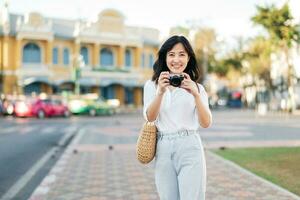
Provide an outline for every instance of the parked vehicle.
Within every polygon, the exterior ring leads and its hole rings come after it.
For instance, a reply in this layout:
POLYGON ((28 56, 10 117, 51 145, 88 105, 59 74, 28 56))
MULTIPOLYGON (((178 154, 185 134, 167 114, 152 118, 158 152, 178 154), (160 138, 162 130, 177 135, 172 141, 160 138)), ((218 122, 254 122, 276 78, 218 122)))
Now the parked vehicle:
POLYGON ((100 98, 96 99, 85 99, 81 98, 83 99, 71 99, 68 104, 68 106, 70 110, 71 113, 76 114, 87 114, 91 116, 102 115, 111 115, 115 113, 116 112, 115 107, 114 107, 106 102, 106 101, 100 98))
POLYGON ((14 114, 15 100, 5 99, 2 102, 2 114, 5 115, 12 115, 14 114))
POLYGON ((46 98, 48 99, 42 99, 38 98, 36 99, 32 99, 18 100, 15 105, 14 115, 18 117, 36 117, 41 118, 57 116, 61 116, 68 117, 70 116, 70 112, 67 106, 63 104, 60 100, 56 99, 46 98))
POLYGON ((229 98, 227 102, 228 107, 233 108, 241 108, 242 106, 242 93, 239 91, 232 91, 229 96, 229 98))

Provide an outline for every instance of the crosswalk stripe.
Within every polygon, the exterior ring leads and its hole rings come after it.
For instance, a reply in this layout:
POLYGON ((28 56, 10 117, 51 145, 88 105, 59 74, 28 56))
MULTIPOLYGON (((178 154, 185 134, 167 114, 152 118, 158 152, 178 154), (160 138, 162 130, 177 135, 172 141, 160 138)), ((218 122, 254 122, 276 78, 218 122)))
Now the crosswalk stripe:
POLYGON ((7 128, 3 128, 0 130, 0 134, 6 134, 14 132, 16 127, 5 127, 7 128))
POLYGON ((49 134, 54 133, 59 130, 57 129, 59 128, 53 127, 45 127, 47 128, 43 128, 41 131, 41 134, 49 134))
POLYGON ((0 129, 0 134, 11 134, 15 133, 22 134, 36 133, 43 134, 49 134, 59 132, 67 133, 75 131, 77 128, 77 126, 75 125, 71 125, 66 127, 57 126, 53 127, 54 126, 49 127, 37 126, 25 126, 27 127, 15 126, 7 127, 0 129))

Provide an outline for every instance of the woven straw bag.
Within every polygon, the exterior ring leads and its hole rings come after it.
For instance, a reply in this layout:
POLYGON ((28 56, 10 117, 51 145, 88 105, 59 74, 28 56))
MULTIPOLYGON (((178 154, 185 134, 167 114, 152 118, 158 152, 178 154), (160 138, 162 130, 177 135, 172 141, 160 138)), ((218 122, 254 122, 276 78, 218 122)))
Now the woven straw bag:
POLYGON ((137 158, 141 163, 146 164, 152 161, 155 155, 156 149, 156 137, 157 129, 154 123, 152 122, 146 122, 144 123, 139 135, 136 146, 136 150, 137 158))

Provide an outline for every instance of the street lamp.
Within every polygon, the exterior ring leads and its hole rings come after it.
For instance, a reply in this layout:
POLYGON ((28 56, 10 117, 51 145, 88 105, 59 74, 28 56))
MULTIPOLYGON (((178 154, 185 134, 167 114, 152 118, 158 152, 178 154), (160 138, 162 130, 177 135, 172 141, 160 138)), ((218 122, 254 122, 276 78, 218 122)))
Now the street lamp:
POLYGON ((81 71, 82 69, 85 65, 83 58, 83 56, 81 55, 77 55, 79 56, 75 56, 74 59, 73 71, 72 78, 75 84, 75 89, 74 93, 77 95, 80 95, 80 85, 81 71))

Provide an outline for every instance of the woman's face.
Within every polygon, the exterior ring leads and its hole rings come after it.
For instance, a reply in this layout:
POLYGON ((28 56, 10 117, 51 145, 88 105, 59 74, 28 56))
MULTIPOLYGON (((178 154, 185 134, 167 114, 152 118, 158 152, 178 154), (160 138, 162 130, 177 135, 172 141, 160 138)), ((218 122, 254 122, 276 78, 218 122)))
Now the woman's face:
POLYGON ((183 72, 187 66, 189 59, 188 53, 186 51, 182 43, 177 43, 168 53, 167 51, 166 60, 166 64, 170 71, 170 73, 179 74, 183 72))

